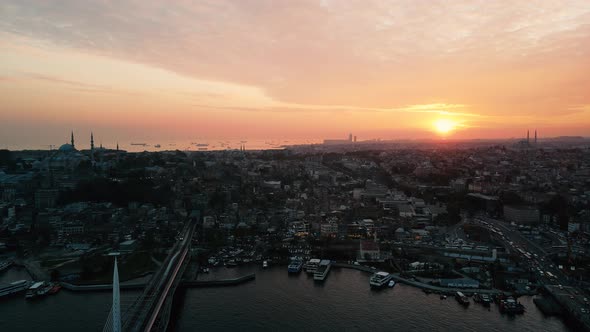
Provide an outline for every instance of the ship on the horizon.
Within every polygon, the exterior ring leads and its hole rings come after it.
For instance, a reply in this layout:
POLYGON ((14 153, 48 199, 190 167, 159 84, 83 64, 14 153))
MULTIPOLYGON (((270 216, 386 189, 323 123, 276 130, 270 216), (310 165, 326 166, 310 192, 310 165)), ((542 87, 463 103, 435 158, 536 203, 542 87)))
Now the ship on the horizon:
POLYGON ((146 143, 132 143, 134 142, 130 143, 130 145, 135 146, 148 146, 148 144, 146 143))

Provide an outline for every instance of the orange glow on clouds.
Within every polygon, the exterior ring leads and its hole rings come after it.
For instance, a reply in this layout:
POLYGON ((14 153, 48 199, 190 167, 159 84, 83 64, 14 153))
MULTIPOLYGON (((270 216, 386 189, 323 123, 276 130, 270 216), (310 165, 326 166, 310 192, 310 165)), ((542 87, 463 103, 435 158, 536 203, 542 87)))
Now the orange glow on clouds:
POLYGON ((0 9, 0 142, 33 144, 60 139, 72 129, 102 131, 106 135, 128 139, 139 137, 187 137, 310 138, 343 137, 351 131, 363 139, 455 137, 460 138, 522 137, 528 128, 538 128, 543 135, 587 135, 590 130, 590 97, 588 93, 590 65, 590 2, 576 0, 535 3, 504 1, 483 2, 474 7, 470 0, 435 4, 410 1, 316 2, 287 2, 283 3, 214 1, 216 4, 179 2, 164 5, 156 1, 94 2, 92 7, 48 0, 41 3, 5 0, 0 9))

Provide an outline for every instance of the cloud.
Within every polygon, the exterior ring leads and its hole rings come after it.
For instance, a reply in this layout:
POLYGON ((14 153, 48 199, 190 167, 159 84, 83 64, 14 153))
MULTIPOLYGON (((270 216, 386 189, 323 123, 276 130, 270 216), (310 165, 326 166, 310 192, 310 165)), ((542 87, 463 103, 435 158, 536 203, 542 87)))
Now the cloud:
MULTIPOLYGON (((569 105, 590 105, 587 74, 590 70, 590 1, 580 0, 531 2, 497 1, 380 1, 376 0, 348 1, 307 0, 282 2, 213 0, 164 2, 153 0, 101 1, 55 0, 5 0, 0 3, 0 34, 22 36, 31 43, 19 46, 38 49, 50 44, 65 49, 159 68, 201 81, 227 83, 231 88, 184 90, 173 91, 187 99, 187 103, 222 110, 301 112, 344 112, 360 114, 391 113, 410 113, 465 117, 492 124, 504 118, 527 121, 568 115, 575 111, 569 105), (246 97, 239 90, 249 90, 246 97)), ((78 88, 82 91, 110 91, 103 86, 81 86, 94 83, 54 78, 54 83, 78 88)))

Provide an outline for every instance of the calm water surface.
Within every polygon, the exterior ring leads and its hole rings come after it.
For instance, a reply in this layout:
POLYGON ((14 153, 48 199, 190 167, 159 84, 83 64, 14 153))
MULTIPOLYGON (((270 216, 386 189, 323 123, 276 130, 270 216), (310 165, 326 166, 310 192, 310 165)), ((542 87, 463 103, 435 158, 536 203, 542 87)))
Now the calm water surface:
MULTIPOLYGON (((544 317, 529 297, 520 299, 527 309, 525 315, 513 317, 501 315, 495 305, 490 310, 474 303, 467 308, 460 306, 454 299, 440 300, 436 294, 427 295, 417 289, 399 284, 392 289, 373 291, 368 286, 368 275, 357 271, 333 269, 324 284, 318 284, 304 273, 294 276, 287 275, 286 267, 276 267, 265 270, 253 267, 230 269, 223 268, 201 277, 206 278, 225 278, 256 272, 256 280, 238 287, 188 289, 180 306, 176 331, 390 331, 447 331, 569 331, 563 322, 556 317, 544 317)), ((75 293, 62 290, 59 294, 34 301, 26 301, 23 295, 0 299, 0 331, 101 331, 111 305, 111 294, 107 292, 75 293)), ((14 268, 0 274, 0 283, 30 278, 24 270, 14 268)), ((131 303, 138 292, 123 292, 123 307, 131 303)))

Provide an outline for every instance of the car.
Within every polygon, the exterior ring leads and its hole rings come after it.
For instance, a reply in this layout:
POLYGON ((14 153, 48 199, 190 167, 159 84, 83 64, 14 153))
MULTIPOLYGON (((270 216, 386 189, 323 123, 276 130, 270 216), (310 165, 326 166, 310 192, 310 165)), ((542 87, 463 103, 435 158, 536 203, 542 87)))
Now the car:
POLYGON ((563 290, 563 287, 560 283, 558 286, 560 290, 563 290))
POLYGON ((568 296, 571 298, 569 299, 574 299, 576 298, 572 295, 568 296))

